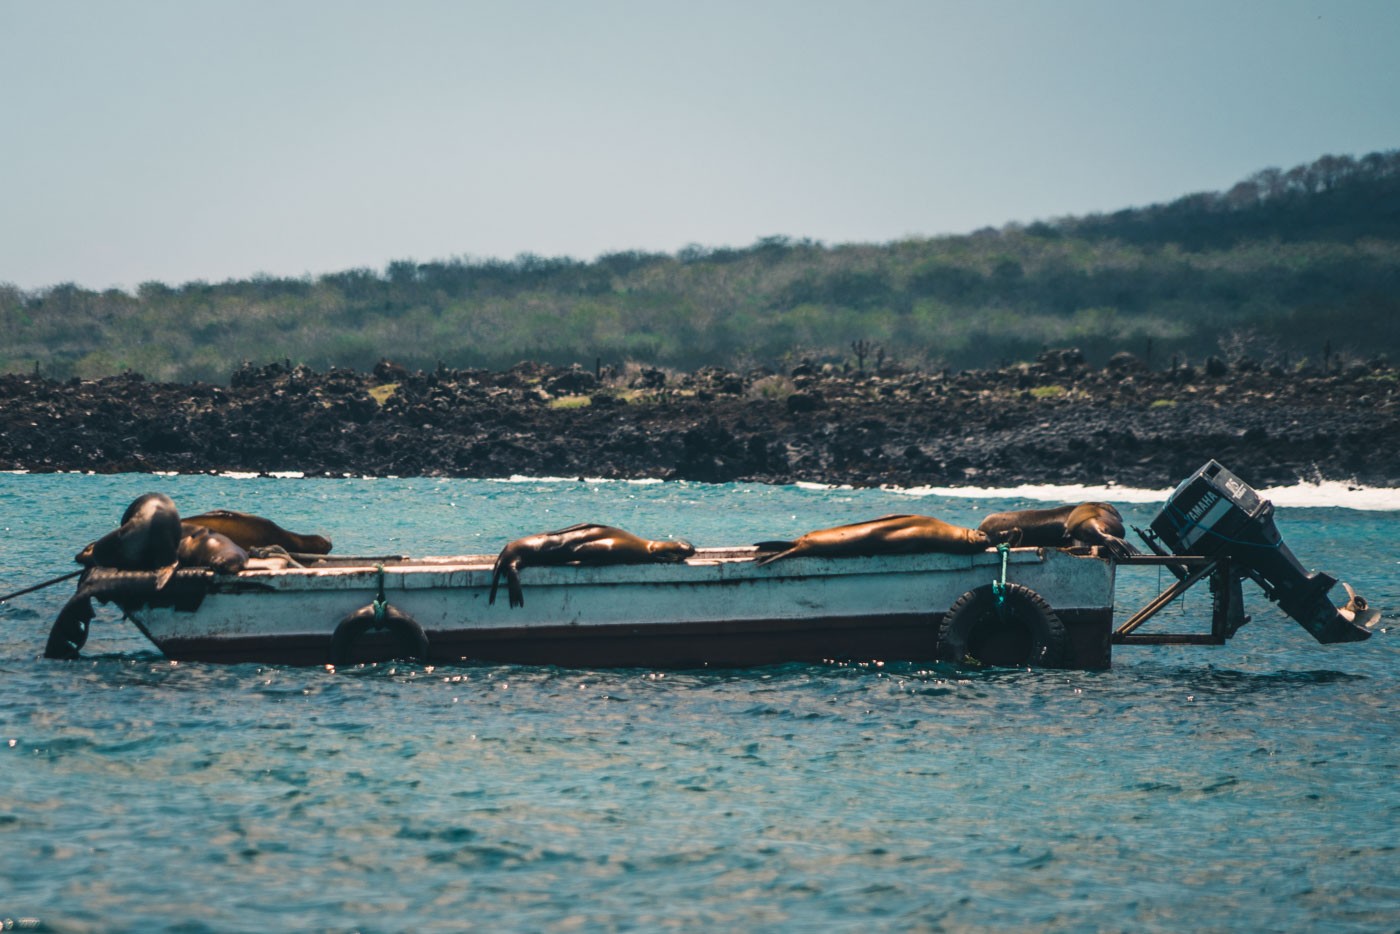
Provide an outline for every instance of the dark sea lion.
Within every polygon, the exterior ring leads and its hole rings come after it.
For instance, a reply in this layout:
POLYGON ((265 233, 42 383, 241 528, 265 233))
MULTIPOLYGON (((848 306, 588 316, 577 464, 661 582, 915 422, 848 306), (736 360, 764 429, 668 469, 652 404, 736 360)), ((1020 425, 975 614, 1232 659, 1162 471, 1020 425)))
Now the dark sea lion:
POLYGON ((186 522, 184 526, 185 533, 181 539, 178 550, 179 565, 186 567, 206 567, 220 574, 236 574, 247 566, 249 559, 248 553, 231 539, 225 535, 205 527, 186 522))
POLYGON ((518 572, 523 567, 571 564, 604 565, 679 562, 695 553, 694 547, 684 540, 648 540, 614 527, 584 523, 556 531, 537 534, 512 541, 503 549, 494 565, 489 602, 494 605, 501 575, 506 576, 511 607, 523 606, 523 595, 518 572))
POLYGON ((75 556, 75 561, 87 567, 98 566, 126 570, 152 570, 157 572, 156 588, 163 588, 173 574, 177 563, 177 554, 182 533, 181 520, 174 503, 169 497, 159 493, 147 493, 133 501, 124 512, 119 528, 91 543, 75 556))
POLYGON ((765 542, 758 545, 761 550, 782 549, 778 553, 759 558, 756 564, 765 565, 784 558, 807 556, 836 557, 923 553, 972 554, 1014 539, 1014 532, 993 534, 954 525, 929 516, 897 514, 863 522, 809 532, 792 542, 765 542))
POLYGON ((226 536, 243 549, 248 549, 278 546, 292 553, 325 555, 332 550, 332 541, 320 535, 302 535, 288 531, 269 519, 246 513, 220 509, 187 518, 186 522, 204 527, 226 536))
POLYGON ((1125 528, 1119 511, 1109 503, 1086 502, 1047 509, 1030 509, 998 513, 987 516, 978 527, 984 532, 995 533, 1018 527, 1022 532, 1019 544, 1030 547, 1067 547, 1075 545, 1100 545, 1119 555, 1128 556, 1138 553, 1124 538, 1125 528))

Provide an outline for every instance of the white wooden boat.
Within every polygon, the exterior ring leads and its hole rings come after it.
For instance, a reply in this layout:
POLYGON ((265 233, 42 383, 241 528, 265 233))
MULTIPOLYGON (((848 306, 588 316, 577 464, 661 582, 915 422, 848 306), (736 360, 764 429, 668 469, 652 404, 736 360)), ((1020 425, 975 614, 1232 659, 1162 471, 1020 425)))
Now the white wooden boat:
POLYGON ((307 558, 308 566, 220 575, 205 569, 181 569, 160 589, 154 572, 91 568, 53 626, 45 655, 74 658, 85 642, 94 599, 117 604, 163 654, 181 661, 341 664, 404 657, 434 663, 464 660, 571 666, 722 667, 823 660, 903 660, 1096 669, 1109 667, 1113 644, 1222 644, 1250 619, 1243 614, 1239 582, 1248 576, 1321 643, 1368 639, 1381 615, 1347 587, 1350 602, 1338 609, 1327 596, 1337 579, 1302 567, 1277 534, 1271 504, 1213 460, 1178 486, 1143 539, 1156 554, 1116 558, 1093 548, 1001 548, 971 555, 934 554, 791 558, 760 565, 755 547, 704 548, 675 564, 530 567, 523 569, 524 607, 490 599, 494 556, 347 558, 307 558), (1213 599, 1209 634, 1139 633, 1143 622, 1200 580, 1210 580, 1213 599), (1166 566, 1178 581, 1114 630, 1115 573, 1122 565, 1166 566))
MULTIPOLYGON (((173 660, 321 664, 422 654, 416 633, 395 621, 404 616, 422 630, 428 662, 476 660, 584 666, 736 666, 833 659, 937 659, 941 625, 948 610, 968 591, 987 590, 1003 571, 997 551, 965 556, 934 554, 846 558, 793 558, 760 568, 754 548, 702 549, 682 564, 530 567, 521 572, 526 605, 512 608, 503 593, 495 605, 488 602, 494 556, 326 560, 307 569, 255 570, 224 576, 204 570, 180 570, 162 591, 152 591, 149 573, 94 570, 87 581, 97 597, 117 603, 157 648, 173 660), (377 629, 372 615, 377 600, 387 610, 377 629), (346 625, 359 630, 346 645, 346 625)), ((1006 579, 1035 591, 1051 606, 1063 629, 1036 658, 1057 667, 1100 668, 1109 666, 1115 567, 1108 559, 1026 547, 1007 552, 1006 579)), ((1010 634, 1021 652, 1037 652, 1034 636, 1010 634)))

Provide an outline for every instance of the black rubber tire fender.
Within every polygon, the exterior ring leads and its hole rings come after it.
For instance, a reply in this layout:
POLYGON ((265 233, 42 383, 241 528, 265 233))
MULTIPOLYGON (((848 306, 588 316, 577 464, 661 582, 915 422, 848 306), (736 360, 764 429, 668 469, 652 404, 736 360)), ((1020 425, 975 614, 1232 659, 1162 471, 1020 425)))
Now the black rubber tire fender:
POLYGON ((46 643, 44 657, 50 659, 75 660, 81 657, 80 652, 88 639, 89 625, 94 617, 91 598, 88 593, 80 589, 64 606, 52 627, 46 643))
POLYGON ((974 662, 980 664, 1013 667, 1061 668, 1065 666, 1068 640, 1064 625, 1050 605, 1035 591, 1023 585, 1008 582, 1004 587, 1002 602, 999 606, 992 584, 988 584, 966 592, 948 609, 939 627, 938 659, 955 663, 974 662))
POLYGON ((367 632, 374 630, 387 630, 394 635, 401 653, 395 657, 423 662, 427 662, 429 649, 427 637, 421 625, 411 617, 391 605, 384 605, 382 616, 377 619, 375 608, 372 603, 347 615, 339 621, 332 636, 330 653, 332 665, 340 666, 354 663, 353 648, 367 632))

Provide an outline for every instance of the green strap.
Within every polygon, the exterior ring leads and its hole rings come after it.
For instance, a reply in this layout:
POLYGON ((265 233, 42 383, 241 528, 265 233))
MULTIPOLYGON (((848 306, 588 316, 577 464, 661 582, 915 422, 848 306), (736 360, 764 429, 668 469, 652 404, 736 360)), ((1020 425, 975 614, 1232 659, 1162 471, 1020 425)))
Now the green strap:
POLYGON ((377 595, 372 604, 375 624, 379 625, 383 623, 387 606, 384 585, 384 567, 382 563, 376 565, 378 573, 377 595))
POLYGON ((1001 568, 1000 579, 992 581, 992 589, 996 598, 997 606, 1001 607, 1004 603, 1010 545, 1001 542, 997 547, 1001 557, 1001 568))

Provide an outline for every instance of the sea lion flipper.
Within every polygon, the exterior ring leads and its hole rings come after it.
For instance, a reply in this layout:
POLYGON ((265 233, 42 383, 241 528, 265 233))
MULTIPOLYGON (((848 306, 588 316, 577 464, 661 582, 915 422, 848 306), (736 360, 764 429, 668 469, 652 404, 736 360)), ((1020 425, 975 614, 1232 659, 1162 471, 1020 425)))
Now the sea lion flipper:
POLYGON ((491 588, 487 605, 494 605, 498 591, 501 575, 506 578, 510 607, 523 607, 523 595, 518 572, 521 565, 520 556, 509 544, 502 552, 493 566, 491 588))
POLYGON ((512 608, 524 607, 523 592, 519 576, 517 564, 511 563, 506 568, 506 574, 508 587, 509 603, 512 608))
POLYGON ((156 569, 155 588, 158 591, 164 588, 172 578, 175 571, 179 563, 177 562, 166 566, 156 569))
POLYGON ((1009 529, 987 533, 989 539, 994 546, 1005 544, 1011 547, 1018 547, 1023 537, 1023 530, 1019 527, 1014 527, 1009 529))
POLYGON ((790 543, 786 543, 791 546, 775 554, 767 555, 756 560, 756 566, 765 566, 790 555, 797 551, 796 546, 790 543))
POLYGON ((490 592, 489 594, 488 605, 494 605, 497 595, 500 577, 503 571, 504 559, 504 554, 498 559, 493 567, 490 592))
POLYGON ((1120 557, 1132 557, 1140 553, 1135 547, 1124 539, 1119 537, 1105 534, 1103 537, 1104 544, 1109 551, 1120 557))
POLYGON ((569 527, 544 533, 545 536, 558 536, 590 529, 598 528, 601 529, 606 527, 597 525, 596 523, 588 523, 578 523, 569 527))

